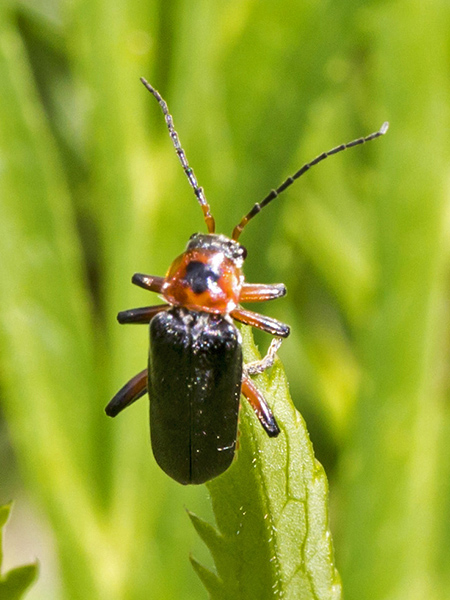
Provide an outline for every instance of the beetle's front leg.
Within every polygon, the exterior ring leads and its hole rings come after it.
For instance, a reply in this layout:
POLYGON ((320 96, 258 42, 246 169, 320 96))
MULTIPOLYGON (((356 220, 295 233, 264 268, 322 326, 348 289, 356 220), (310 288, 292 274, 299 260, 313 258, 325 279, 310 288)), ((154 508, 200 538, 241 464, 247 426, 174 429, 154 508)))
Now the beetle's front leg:
POLYGON ((144 369, 122 387, 108 404, 105 409, 105 411, 108 416, 114 417, 141 397, 147 392, 148 369, 144 369))
POLYGON ((139 273, 135 273, 132 278, 132 283, 149 291, 152 291, 157 293, 161 293, 163 285, 165 278, 163 277, 153 276, 139 273))
POLYGON ((244 303, 249 302, 262 302, 275 299, 280 298, 286 295, 286 288, 284 284, 252 284, 244 283, 240 293, 239 301, 244 303))
POLYGON ((131 323, 138 324, 148 324, 155 315, 160 312, 168 309, 171 306, 168 304, 163 304, 154 306, 131 309, 119 312, 117 318, 120 324, 127 324, 131 323))
POLYGON ((271 437, 279 436, 280 430, 273 414, 262 394, 251 380, 244 374, 242 381, 241 391, 250 404, 254 411, 262 426, 270 438, 271 437))

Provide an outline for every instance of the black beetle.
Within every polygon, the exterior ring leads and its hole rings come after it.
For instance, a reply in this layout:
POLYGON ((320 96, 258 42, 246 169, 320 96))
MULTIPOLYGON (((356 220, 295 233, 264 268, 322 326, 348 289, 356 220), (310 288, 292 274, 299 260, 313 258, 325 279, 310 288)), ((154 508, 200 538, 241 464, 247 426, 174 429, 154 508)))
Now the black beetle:
POLYGON ((118 313, 119 323, 150 323, 150 347, 148 367, 133 378, 118 392, 106 407, 106 413, 113 417, 148 391, 150 398, 150 423, 152 448, 156 461, 167 474, 182 484, 201 484, 222 474, 232 463, 236 448, 240 394, 246 397, 267 434, 275 438, 280 431, 275 418, 261 393, 249 377, 271 367, 282 339, 289 335, 289 327, 274 319, 242 308, 241 303, 266 301, 284 296, 287 290, 283 284, 245 284, 242 268, 247 252, 237 241, 243 229, 252 218, 310 168, 331 155, 379 137, 388 130, 385 122, 378 132, 342 145, 320 155, 287 179, 261 202, 256 204, 234 229, 231 238, 215 233, 215 222, 204 193, 186 159, 166 103, 160 95, 145 79, 140 79, 160 104, 178 157, 202 209, 208 234, 192 234, 185 252, 174 260, 165 277, 134 274, 133 283, 161 295, 166 303, 159 305, 128 310, 118 313), (258 363, 243 365, 240 333, 233 320, 258 328, 275 336, 265 357, 258 363))

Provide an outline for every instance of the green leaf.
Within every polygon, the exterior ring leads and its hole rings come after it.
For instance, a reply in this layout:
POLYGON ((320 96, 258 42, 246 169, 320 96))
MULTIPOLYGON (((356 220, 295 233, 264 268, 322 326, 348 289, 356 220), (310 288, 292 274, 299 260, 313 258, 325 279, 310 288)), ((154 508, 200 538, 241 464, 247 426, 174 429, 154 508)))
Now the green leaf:
POLYGON ((204 566, 191 556, 190 560, 193 567, 200 579, 209 593, 211 597, 221 597, 223 583, 214 572, 204 566))
MULTIPOLYGON (((36 577, 37 573, 37 564, 32 564, 14 568, 4 575, 0 575, 0 600, 16 600, 20 599, 36 577)), ((8 519, 11 508, 11 504, 0 506, 0 568, 1 568, 3 556, 2 547, 2 530, 8 519)))
MULTIPOLYGON (((328 519, 328 488, 325 474, 321 465, 315 459, 312 445, 303 419, 293 406, 282 366, 277 362, 273 368, 270 380, 265 373, 256 379, 275 414, 282 433, 272 440, 263 431, 252 410, 244 400, 241 410, 239 448, 235 462, 226 473, 208 484, 217 525, 217 529, 190 513, 190 517, 201 538, 207 545, 213 557, 217 571, 216 576, 193 560, 193 566, 214 600, 243 598, 247 600, 279 597, 300 600, 305 599, 336 600, 341 597, 340 578, 334 566, 334 557, 328 519)), ((258 355, 249 331, 242 329, 247 348, 246 361, 257 360, 258 355)))

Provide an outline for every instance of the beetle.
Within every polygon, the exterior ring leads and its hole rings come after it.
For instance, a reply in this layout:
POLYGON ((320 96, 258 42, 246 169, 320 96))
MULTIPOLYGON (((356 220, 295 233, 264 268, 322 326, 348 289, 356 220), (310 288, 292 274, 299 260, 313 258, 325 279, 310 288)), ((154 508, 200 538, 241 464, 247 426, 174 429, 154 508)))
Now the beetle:
POLYGON ((240 393, 247 399, 268 436, 275 437, 281 432, 276 420, 263 396, 250 377, 272 366, 281 341, 290 334, 289 326, 274 319, 242 308, 240 303, 256 303, 280 298, 287 293, 284 284, 251 284, 245 282, 242 267, 248 251, 237 241, 245 226, 266 206, 308 170, 329 156, 379 137, 387 131, 388 123, 384 123, 379 131, 323 153, 305 165, 253 207, 240 221, 229 237, 215 233, 215 222, 203 190, 200 186, 182 148, 166 103, 157 90, 141 77, 141 82, 156 99, 161 107, 174 147, 189 182, 201 207, 208 233, 195 233, 190 237, 185 251, 173 261, 164 277, 135 273, 131 283, 161 295, 164 304, 122 311, 117 316, 119 323, 149 323, 150 343, 148 366, 123 386, 105 408, 107 415, 113 417, 148 392, 150 399, 150 426, 152 450, 157 463, 168 475, 181 484, 202 484, 225 472, 232 463, 236 450, 240 393), (260 361, 244 365, 240 333, 233 321, 255 327, 274 336, 265 357, 260 361))

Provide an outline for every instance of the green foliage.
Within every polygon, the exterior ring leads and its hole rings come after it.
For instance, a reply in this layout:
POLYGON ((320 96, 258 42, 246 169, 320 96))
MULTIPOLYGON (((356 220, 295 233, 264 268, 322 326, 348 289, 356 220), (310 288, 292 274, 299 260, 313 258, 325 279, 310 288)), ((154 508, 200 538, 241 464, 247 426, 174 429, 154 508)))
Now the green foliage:
MULTIPOLYGON (((236 461, 225 474, 207 484, 210 491, 217 529, 190 513, 191 519, 198 533, 211 551, 217 570, 216 576, 193 560, 193 566, 214 600, 233 598, 262 600, 276 597, 295 600, 338 600, 341 596, 340 580, 334 566, 334 558, 328 520, 328 487, 322 466, 316 461, 305 423, 291 401, 284 373, 280 365, 275 364, 270 380, 265 374, 258 377, 258 384, 276 414, 281 431, 279 438, 271 439, 264 433, 251 408, 245 404, 241 409, 239 448, 236 461)), ((260 359, 248 331, 244 331, 248 362, 260 359)))
MULTIPOLYGON (((143 400, 112 422, 102 412, 115 390, 145 365, 148 335, 143 328, 120 328, 114 319, 117 311, 155 301, 129 283, 132 272, 163 274, 192 232, 204 229, 198 207, 174 155, 158 106, 138 82, 143 75, 166 97, 188 157, 210 201, 221 232, 228 233, 250 206, 306 161, 337 144, 376 130, 385 119, 392 124, 388 135, 370 145, 347 151, 312 170, 250 224, 242 239, 249 252, 245 273, 249 281, 286 282, 289 296, 262 309, 290 324, 293 331, 280 353, 289 378, 291 394, 308 425, 318 458, 325 466, 330 482, 336 560, 348 600, 440 600, 447 597, 450 581, 450 469, 448 395, 448 186, 450 93, 448 39, 450 8, 449 2, 291 2, 114 0, 7 0, 0 3, 0 367, 1 398, 0 451, 4 455, 6 431, 15 461, 1 470, 0 502, 24 494, 38 504, 52 530, 61 586, 52 595, 62 599, 136 600, 204 598, 204 589, 186 559, 188 549, 206 565, 205 550, 181 506, 204 516, 209 507, 204 487, 179 487, 156 468, 148 443, 148 410, 143 400)), ((241 441, 243 449, 271 442, 250 429, 241 441)), ((39 580, 29 593, 30 600, 52 597, 39 580)), ((218 580, 198 565, 210 588, 218 580)), ((264 505, 257 491, 254 507, 264 505)), ((259 550, 272 556, 265 541, 259 550)), ((224 480, 240 469, 238 461, 224 480)))
POLYGON ((37 565, 35 564, 22 566, 11 570, 5 574, 1 575, 1 570, 3 558, 3 529, 8 519, 11 508, 11 505, 0 506, 0 600, 18 600, 24 596, 24 594, 36 577, 37 571, 37 565))

